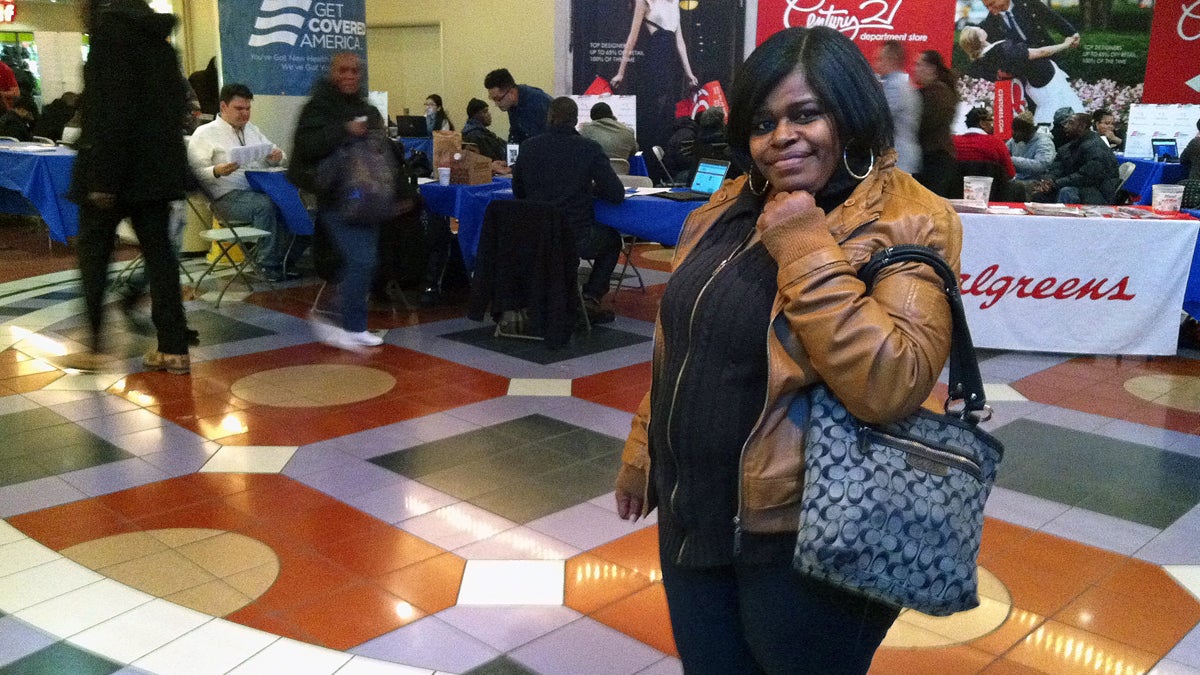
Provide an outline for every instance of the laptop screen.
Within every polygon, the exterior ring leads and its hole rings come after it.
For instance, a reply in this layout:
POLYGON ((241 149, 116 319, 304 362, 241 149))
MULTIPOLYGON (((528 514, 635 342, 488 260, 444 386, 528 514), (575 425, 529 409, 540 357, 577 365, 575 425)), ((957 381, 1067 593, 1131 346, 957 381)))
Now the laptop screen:
POLYGON ((710 194, 714 193, 720 186, 730 166, 729 161, 710 159, 702 159, 698 164, 697 169, 690 187, 692 191, 710 194))
POLYGON ((1151 140, 1154 159, 1160 159, 1167 157, 1178 157, 1177 144, 1175 138, 1156 138, 1151 140))

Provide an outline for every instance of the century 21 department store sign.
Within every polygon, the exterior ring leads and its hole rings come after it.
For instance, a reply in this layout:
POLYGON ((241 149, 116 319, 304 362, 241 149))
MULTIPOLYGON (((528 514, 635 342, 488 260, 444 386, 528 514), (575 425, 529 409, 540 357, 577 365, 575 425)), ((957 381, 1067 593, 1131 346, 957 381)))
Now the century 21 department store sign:
POLYGON ((0 24, 5 24, 14 23, 16 20, 16 11, 15 4, 10 1, 0 1, 0 24))
POLYGON ((354 52, 365 58, 366 48, 365 0, 342 0, 335 2, 307 0, 219 0, 220 29, 223 81, 245 83, 257 94, 304 96, 308 94, 313 82, 326 73, 332 56, 339 52, 354 52))

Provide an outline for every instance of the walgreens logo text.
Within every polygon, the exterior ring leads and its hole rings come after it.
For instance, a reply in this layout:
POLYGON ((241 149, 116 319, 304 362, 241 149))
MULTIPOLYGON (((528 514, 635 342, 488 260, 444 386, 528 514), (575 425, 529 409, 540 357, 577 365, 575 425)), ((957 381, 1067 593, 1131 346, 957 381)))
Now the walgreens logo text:
POLYGON ((1040 300, 1098 300, 1131 301, 1137 296, 1128 292, 1130 280, 1129 275, 1112 282, 1108 278, 1096 279, 1082 279, 1074 277, 1062 279, 1054 277, 1036 278, 1024 276, 1001 275, 999 265, 993 264, 985 268, 979 274, 961 273, 961 294, 965 299, 969 296, 979 296, 986 299, 979 305, 979 309, 988 309, 1005 297, 1028 298, 1040 300))

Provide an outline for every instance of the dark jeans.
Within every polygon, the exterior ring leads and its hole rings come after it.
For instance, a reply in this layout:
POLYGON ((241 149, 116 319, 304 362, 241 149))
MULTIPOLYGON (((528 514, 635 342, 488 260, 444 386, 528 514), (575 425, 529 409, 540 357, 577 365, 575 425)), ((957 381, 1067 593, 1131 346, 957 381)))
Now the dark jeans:
POLYGON ((100 209, 87 203, 80 208, 80 233, 77 242, 78 258, 88 320, 92 336, 92 349, 99 352, 104 350, 102 329, 108 270, 114 248, 117 224, 125 217, 129 217, 144 258, 152 305, 152 319, 157 332, 158 350, 167 354, 188 354, 188 331, 181 296, 178 263, 169 235, 170 200, 144 202, 118 201, 113 209, 100 209))
POLYGON ((674 635, 685 673, 721 675, 810 673, 823 675, 867 673, 875 652, 899 611, 800 575, 791 569, 790 561, 752 565, 736 563, 732 566, 702 569, 679 568, 663 561, 663 578, 674 635))
POLYGON ((609 288, 612 274, 619 259, 621 248, 620 234, 613 228, 599 224, 595 224, 589 228, 577 233, 576 244, 579 257, 592 260, 592 269, 583 289, 584 296, 599 300, 605 295, 609 288))
POLYGON ((368 296, 377 264, 377 253, 379 234, 379 225, 348 224, 336 207, 320 211, 319 218, 340 258, 340 272, 338 284, 339 309, 342 316, 342 327, 349 332, 361 332, 367 330, 368 306, 368 296))

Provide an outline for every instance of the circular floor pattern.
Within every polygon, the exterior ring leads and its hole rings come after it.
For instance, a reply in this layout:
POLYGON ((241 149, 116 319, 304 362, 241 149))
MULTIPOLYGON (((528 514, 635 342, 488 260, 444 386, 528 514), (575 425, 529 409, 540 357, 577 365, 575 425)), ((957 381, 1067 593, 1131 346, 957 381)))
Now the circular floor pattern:
POLYGON ((644 257, 651 260, 661 262, 670 263, 673 259, 675 252, 675 248, 661 248, 656 250, 648 250, 640 251, 639 254, 644 257))
POLYGON ((389 391, 395 386, 396 379, 386 372, 366 366, 330 364, 313 364, 272 369, 252 374, 240 379, 231 386, 231 393, 240 398, 256 404, 280 407, 321 407, 353 403, 373 398, 389 391))
POLYGON ((901 648, 943 647, 966 643, 984 636, 996 630, 1008 619, 1012 606, 1011 596, 1006 586, 993 574, 982 567, 977 568, 980 605, 974 609, 947 617, 934 617, 911 610, 903 611, 883 641, 882 647, 901 648))
POLYGON ((280 564, 276 553, 264 543, 241 534, 221 530, 197 528, 170 528, 118 534, 77 544, 61 551, 62 555, 109 578, 149 594, 215 617, 224 617, 249 604, 268 590, 278 576, 280 564))
POLYGON ((1190 412, 1200 412, 1200 377, 1184 375, 1162 374, 1153 374, 1130 378, 1124 382, 1124 389, 1132 395, 1155 404, 1190 412))

